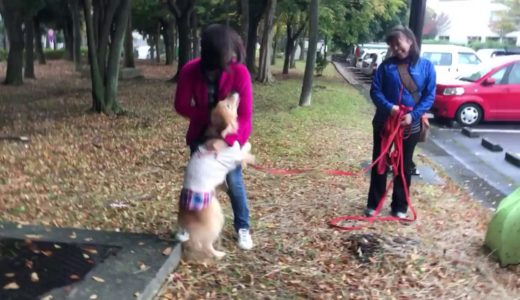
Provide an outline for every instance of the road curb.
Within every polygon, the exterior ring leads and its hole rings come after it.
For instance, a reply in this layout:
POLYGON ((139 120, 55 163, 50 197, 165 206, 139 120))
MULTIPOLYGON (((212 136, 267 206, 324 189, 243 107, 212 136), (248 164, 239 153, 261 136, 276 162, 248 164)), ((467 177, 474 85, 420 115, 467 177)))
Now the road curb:
POLYGON ((506 152, 505 155, 505 160, 510 163, 514 165, 515 166, 520 168, 520 155, 515 153, 510 152, 506 152))
POLYGON ((461 131, 462 134, 466 136, 471 138, 475 138, 479 137, 479 134, 472 129, 468 127, 463 127, 461 131))
POLYGON ((482 138, 481 145, 485 148, 493 152, 498 152, 503 151, 503 148, 498 144, 494 142, 493 142, 487 138, 482 138))

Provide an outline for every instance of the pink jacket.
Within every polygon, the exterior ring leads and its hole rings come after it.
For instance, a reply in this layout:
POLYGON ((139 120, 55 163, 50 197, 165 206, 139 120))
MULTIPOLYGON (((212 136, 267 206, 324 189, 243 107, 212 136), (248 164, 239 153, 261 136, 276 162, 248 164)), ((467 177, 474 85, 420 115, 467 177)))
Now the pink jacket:
MULTIPOLYGON (((200 63, 200 58, 196 58, 184 65, 180 72, 178 79, 174 102, 175 110, 181 115, 190 119, 189 128, 186 137, 187 144, 190 145, 203 135, 209 121, 208 95, 207 84, 202 73, 200 63)), ((232 145, 236 140, 243 146, 249 138, 252 128, 252 84, 249 72, 244 64, 234 63, 229 66, 229 70, 223 72, 220 78, 218 90, 218 99, 222 100, 232 91, 238 92, 240 100, 238 110, 238 132, 235 134, 226 135, 225 140, 228 145, 232 145)))

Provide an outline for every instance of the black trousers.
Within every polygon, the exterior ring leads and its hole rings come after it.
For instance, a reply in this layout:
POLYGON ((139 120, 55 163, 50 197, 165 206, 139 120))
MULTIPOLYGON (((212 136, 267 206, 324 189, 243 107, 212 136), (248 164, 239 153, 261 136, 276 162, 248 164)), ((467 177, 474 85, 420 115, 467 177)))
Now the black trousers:
MULTIPOLYGON (((387 174, 379 175, 377 172, 377 168, 376 166, 371 169, 371 178, 368 199, 367 208, 376 209, 379 202, 385 191, 387 183, 387 174)), ((403 140, 403 159, 405 175, 407 185, 406 189, 409 191, 411 180, 412 160, 414 151, 419 139, 419 133, 415 133, 410 135, 403 140)), ((395 178, 394 182, 391 208, 394 213, 400 212, 407 213, 408 205, 406 200, 404 184, 400 175, 395 178)), ((379 157, 381 149, 381 128, 374 127, 373 134, 373 149, 372 162, 379 157)))

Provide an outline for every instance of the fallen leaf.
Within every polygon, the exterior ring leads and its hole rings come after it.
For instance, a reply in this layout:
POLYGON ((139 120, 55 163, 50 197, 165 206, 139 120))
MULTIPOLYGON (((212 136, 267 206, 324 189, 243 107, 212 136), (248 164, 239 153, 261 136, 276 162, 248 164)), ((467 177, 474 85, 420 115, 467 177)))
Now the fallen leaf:
POLYGON ((54 247, 57 249, 61 249, 61 246, 57 244, 54 244, 54 247))
POLYGON ((25 237, 29 239, 41 239, 42 237, 42 235, 32 234, 26 234, 25 237))
POLYGON ((98 299, 98 296, 95 294, 94 294, 90 296, 89 299, 94 300, 94 299, 98 299))
POLYGON ((46 251, 42 251, 44 250, 40 251, 42 254, 48 257, 52 256, 53 252, 48 250, 46 251))
POLYGON ((12 282, 8 284, 3 287, 4 290, 15 290, 20 288, 18 284, 16 282, 12 282))
POLYGON ((81 278, 79 276, 75 274, 71 274, 69 277, 70 279, 74 280, 78 280, 81 278))
POLYGON ((88 255, 89 254, 83 253, 83 257, 86 259, 90 259, 90 256, 88 255))
POLYGON ((105 281, 103 278, 95 276, 92 276, 93 279, 98 282, 102 283, 106 282, 105 281))
POLYGON ((4 276, 8 278, 11 278, 15 276, 15 273, 5 273, 4 276))
POLYGON ((33 282, 37 282, 39 281, 39 277, 37 273, 36 272, 32 272, 31 275, 31 281, 33 282))
POLYGON ((136 298, 140 296, 140 293, 139 292, 135 292, 134 294, 134 298, 135 296, 136 298))
POLYGON ((166 256, 169 256, 172 252, 172 247, 167 247, 167 248, 163 250, 162 254, 166 256))
POLYGON ((52 295, 48 295, 40 299, 43 300, 52 300, 53 298, 53 296, 52 295))
POLYGON ((97 250, 93 248, 85 248, 84 250, 91 254, 98 254, 97 250))
POLYGON ((25 266, 30 269, 34 268, 33 267, 33 262, 29 260, 26 260, 25 266))
POLYGON ((76 233, 75 232, 71 232, 73 233, 69 236, 69 238, 74 239, 78 238, 77 237, 76 233))

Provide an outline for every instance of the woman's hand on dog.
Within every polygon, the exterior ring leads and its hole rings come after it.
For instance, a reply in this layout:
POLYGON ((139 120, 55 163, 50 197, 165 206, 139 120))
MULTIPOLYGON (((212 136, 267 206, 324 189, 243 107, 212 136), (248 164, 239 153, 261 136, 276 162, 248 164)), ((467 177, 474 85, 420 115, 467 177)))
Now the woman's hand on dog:
POLYGON ((215 151, 217 152, 227 147, 228 146, 226 142, 224 140, 220 139, 211 139, 207 141, 206 140, 205 146, 207 150, 211 151, 215 151))

